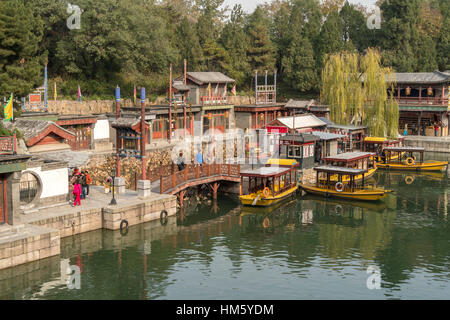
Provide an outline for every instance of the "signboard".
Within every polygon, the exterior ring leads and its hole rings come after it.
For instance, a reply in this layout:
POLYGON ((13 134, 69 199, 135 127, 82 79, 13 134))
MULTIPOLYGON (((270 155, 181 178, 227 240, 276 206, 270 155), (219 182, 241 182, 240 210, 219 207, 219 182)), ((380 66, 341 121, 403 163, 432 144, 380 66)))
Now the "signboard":
POLYGON ((41 101, 41 94, 29 94, 29 102, 32 103, 40 103, 41 101))

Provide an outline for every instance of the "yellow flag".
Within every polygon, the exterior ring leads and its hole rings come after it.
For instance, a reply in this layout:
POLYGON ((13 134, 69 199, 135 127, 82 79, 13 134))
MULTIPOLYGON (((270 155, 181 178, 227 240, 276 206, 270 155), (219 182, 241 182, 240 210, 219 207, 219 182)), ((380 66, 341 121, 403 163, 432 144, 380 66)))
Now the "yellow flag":
POLYGON ((207 89, 208 91, 208 96, 211 96, 211 84, 210 82, 207 89))
POLYGON ((13 117, 13 95, 12 92, 9 100, 5 106, 4 109, 4 120, 7 121, 11 121, 13 117))
POLYGON ((55 81, 54 86, 54 99, 56 102, 57 98, 57 86, 55 81))

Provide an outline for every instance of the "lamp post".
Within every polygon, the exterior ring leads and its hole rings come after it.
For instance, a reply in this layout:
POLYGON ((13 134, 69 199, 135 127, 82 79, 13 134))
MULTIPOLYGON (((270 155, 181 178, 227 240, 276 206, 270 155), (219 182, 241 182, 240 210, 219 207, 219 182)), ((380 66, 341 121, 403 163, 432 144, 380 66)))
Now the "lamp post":
POLYGON ((111 201, 109 205, 117 205, 117 203, 115 197, 115 175, 116 173, 114 167, 111 171, 112 185, 112 197, 111 201))

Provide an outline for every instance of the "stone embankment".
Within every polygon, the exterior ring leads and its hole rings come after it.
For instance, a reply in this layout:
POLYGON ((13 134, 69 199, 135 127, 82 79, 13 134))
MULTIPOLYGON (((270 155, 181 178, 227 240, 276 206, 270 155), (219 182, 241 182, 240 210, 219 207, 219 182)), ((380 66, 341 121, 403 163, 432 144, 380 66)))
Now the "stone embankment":
POLYGON ((112 194, 105 194, 102 187, 91 187, 90 195, 86 200, 82 200, 82 205, 75 207, 67 204, 39 209, 29 214, 21 215, 17 226, 0 226, 0 269, 3 269, 60 254, 60 238, 71 236, 86 232, 100 229, 119 230, 124 225, 130 226, 160 219, 164 222, 168 217, 176 215, 176 196, 152 194, 144 198, 139 196, 137 192, 127 190, 125 194, 120 194, 116 196, 117 205, 110 205, 112 194), (125 219, 127 223, 122 223, 125 219))
POLYGON ((417 136, 407 136, 405 140, 405 145, 413 147, 424 147, 426 151, 431 152, 450 153, 450 136, 444 137, 417 136))

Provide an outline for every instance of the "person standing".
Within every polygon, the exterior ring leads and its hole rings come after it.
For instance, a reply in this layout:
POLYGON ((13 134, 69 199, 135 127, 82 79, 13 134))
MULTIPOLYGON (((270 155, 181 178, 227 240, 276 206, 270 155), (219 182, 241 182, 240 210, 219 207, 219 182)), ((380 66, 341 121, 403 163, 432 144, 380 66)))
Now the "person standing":
POLYGON ((177 160, 177 162, 178 170, 180 171, 184 170, 185 165, 183 157, 183 153, 181 151, 177 160))
POLYGON ((437 122, 435 122, 434 127, 435 136, 437 137, 439 132, 439 126, 437 122))
POLYGON ((86 169, 85 173, 86 177, 86 195, 89 195, 89 187, 92 182, 92 179, 88 171, 86 169))
POLYGON ((407 124, 405 124, 405 127, 403 135, 406 136, 407 136, 408 133, 407 128, 407 124))
POLYGON ((82 170, 80 179, 81 189, 81 199, 85 199, 86 197, 86 184, 87 186, 86 180, 86 176, 84 170, 83 172, 82 170))
POLYGON ((198 153, 196 155, 196 162, 198 166, 201 166, 203 162, 203 158, 201 150, 201 148, 199 148, 198 153))
POLYGON ((76 179, 74 183, 73 194, 75 199, 74 204, 74 206, 77 206, 77 202, 80 207, 81 205, 81 187, 79 179, 76 179))

